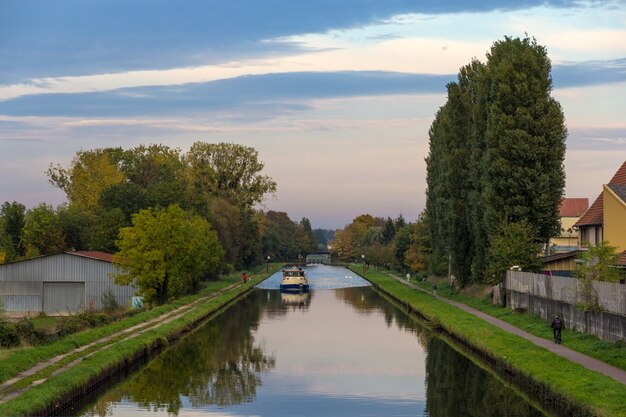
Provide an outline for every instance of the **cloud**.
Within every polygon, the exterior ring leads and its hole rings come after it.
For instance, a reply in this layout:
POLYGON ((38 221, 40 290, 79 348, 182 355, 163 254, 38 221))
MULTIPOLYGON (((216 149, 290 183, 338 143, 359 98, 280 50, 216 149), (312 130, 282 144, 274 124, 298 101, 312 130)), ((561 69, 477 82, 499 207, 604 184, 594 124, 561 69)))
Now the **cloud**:
POLYGON ((280 114, 311 109, 306 100, 342 97, 424 93, 444 93, 446 84, 455 78, 451 75, 409 74, 375 71, 347 71, 343 72, 306 72, 245 76, 204 83, 196 83, 173 86, 141 87, 89 93, 61 94, 43 94, 23 96, 0 102, 0 114, 15 116, 127 117, 181 114, 192 115, 208 113, 222 113, 236 109, 247 111, 258 116, 280 114))
POLYGON ((558 64, 553 67, 553 77, 555 88, 562 88, 606 84, 626 82, 626 58, 621 59, 605 61, 593 61, 569 63, 562 63, 558 64))
POLYGON ((120 72, 147 69, 160 69, 221 63, 236 58, 252 58, 290 53, 299 48, 299 44, 276 42, 270 40, 306 33, 321 33, 334 29, 344 29, 387 21, 396 15, 411 13, 433 14, 506 10, 515 10, 542 5, 561 7, 577 7, 578 1, 558 0, 529 0, 514 2, 506 0, 489 0, 475 3, 462 0, 441 1, 433 0, 416 2, 412 0, 382 1, 374 0, 318 0, 314 2, 295 2, 288 0, 264 0, 261 6, 257 0, 217 1, 189 0, 185 1, 141 0, 130 2, 119 0, 63 0, 51 2, 31 0, 3 0, 0 18, 0 83, 15 83, 37 78, 120 72))

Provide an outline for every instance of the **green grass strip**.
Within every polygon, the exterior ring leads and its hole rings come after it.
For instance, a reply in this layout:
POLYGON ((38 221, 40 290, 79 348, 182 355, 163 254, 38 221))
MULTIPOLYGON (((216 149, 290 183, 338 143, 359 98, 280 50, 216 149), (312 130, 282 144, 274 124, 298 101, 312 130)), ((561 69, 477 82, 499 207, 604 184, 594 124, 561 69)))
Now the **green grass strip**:
MULTIPOLYGON (((515 370, 520 376, 528 378, 547 387, 552 391, 560 394, 573 403, 588 408, 596 415, 602 417, 626 417, 626 386, 604 375, 587 369, 580 365, 563 358, 520 337, 509 333, 480 319, 473 315, 448 304, 418 290, 412 289, 383 273, 371 271, 364 276, 377 286, 419 312, 432 322, 441 326, 445 331, 495 359, 497 368, 515 370)), ((355 272, 360 273, 359 268, 354 268, 355 272)))
MULTIPOLYGON (((51 344, 34 347, 16 349, 6 354, 0 362, 0 383, 14 377, 20 373, 29 369, 41 362, 48 360, 58 355, 70 352, 75 349, 124 330, 128 328, 147 321, 194 301, 199 298, 208 296, 233 284, 241 282, 241 272, 235 272, 219 280, 206 283, 206 285, 199 293, 180 298, 168 304, 151 309, 122 320, 97 328, 86 330, 76 334, 68 336, 51 344)), ((266 266, 257 266, 247 272, 252 276, 254 285, 261 279, 274 272, 278 268, 278 264, 270 264, 270 271, 266 274, 266 266)))
MULTIPOLYGON (((524 313, 519 313, 507 308, 492 303, 490 299, 474 297, 460 293, 452 293, 450 286, 446 283, 440 283, 438 287, 437 294, 472 307, 480 311, 502 320, 534 335, 551 341, 553 337, 552 330, 544 319, 535 315, 524 313)), ((563 344, 569 348, 578 352, 594 358, 626 371, 626 344, 622 341, 613 341, 601 340, 597 336, 569 330, 563 330, 562 336, 563 344)), ((412 282, 411 283, 427 290, 431 290, 432 284, 428 282, 412 282)))
POLYGON ((217 311, 223 306, 250 289, 253 284, 246 284, 235 288, 205 303, 201 303, 183 316, 169 323, 164 324, 130 340, 124 340, 109 348, 95 353, 67 371, 51 377, 45 382, 31 388, 17 398, 0 405, 0 416, 8 416, 29 415, 43 410, 65 396, 86 385, 95 378, 122 364, 128 359, 140 354, 157 342, 167 344, 167 337, 190 328, 192 324, 211 313, 217 311))

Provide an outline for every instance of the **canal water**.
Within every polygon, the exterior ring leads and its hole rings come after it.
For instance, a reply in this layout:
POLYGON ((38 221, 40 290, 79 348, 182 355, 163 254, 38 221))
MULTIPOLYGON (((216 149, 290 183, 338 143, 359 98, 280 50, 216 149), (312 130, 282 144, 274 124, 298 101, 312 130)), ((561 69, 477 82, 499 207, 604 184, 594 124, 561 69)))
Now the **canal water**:
POLYGON ((139 369, 113 385, 86 404, 78 404, 63 415, 104 416, 335 416, 526 417, 545 416, 511 388, 458 352, 375 291, 366 281, 344 268, 324 266, 306 267, 312 291, 305 294, 281 294, 278 290, 280 274, 270 277, 247 296, 139 369))

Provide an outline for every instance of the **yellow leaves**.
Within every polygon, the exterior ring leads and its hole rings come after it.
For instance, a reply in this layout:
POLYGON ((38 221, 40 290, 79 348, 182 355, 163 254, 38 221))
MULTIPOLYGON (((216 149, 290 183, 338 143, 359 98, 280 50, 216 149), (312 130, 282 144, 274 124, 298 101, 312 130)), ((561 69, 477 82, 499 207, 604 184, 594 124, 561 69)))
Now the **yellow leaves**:
POLYGON ((125 175, 116 165, 111 162, 109 156, 100 150, 84 152, 79 153, 74 159, 72 163, 72 167, 69 172, 70 182, 66 190, 70 203, 80 209, 89 212, 93 212, 98 207, 100 196, 103 190, 113 185, 121 183, 125 180, 125 175))

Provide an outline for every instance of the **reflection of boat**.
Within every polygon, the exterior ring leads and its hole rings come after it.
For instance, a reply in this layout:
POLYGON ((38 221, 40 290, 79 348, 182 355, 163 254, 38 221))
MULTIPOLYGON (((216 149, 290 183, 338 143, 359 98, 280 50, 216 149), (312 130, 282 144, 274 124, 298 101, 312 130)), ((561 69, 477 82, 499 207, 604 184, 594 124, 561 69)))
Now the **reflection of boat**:
POLYGON ((295 267, 290 269, 286 269, 282 270, 282 278, 280 286, 280 290, 284 292, 307 292, 309 289, 309 285, 306 276, 305 271, 301 268, 295 267))
POLYGON ((281 295, 281 302, 283 305, 294 306, 304 306, 308 304, 308 300, 310 295, 308 292, 282 292, 281 295))

